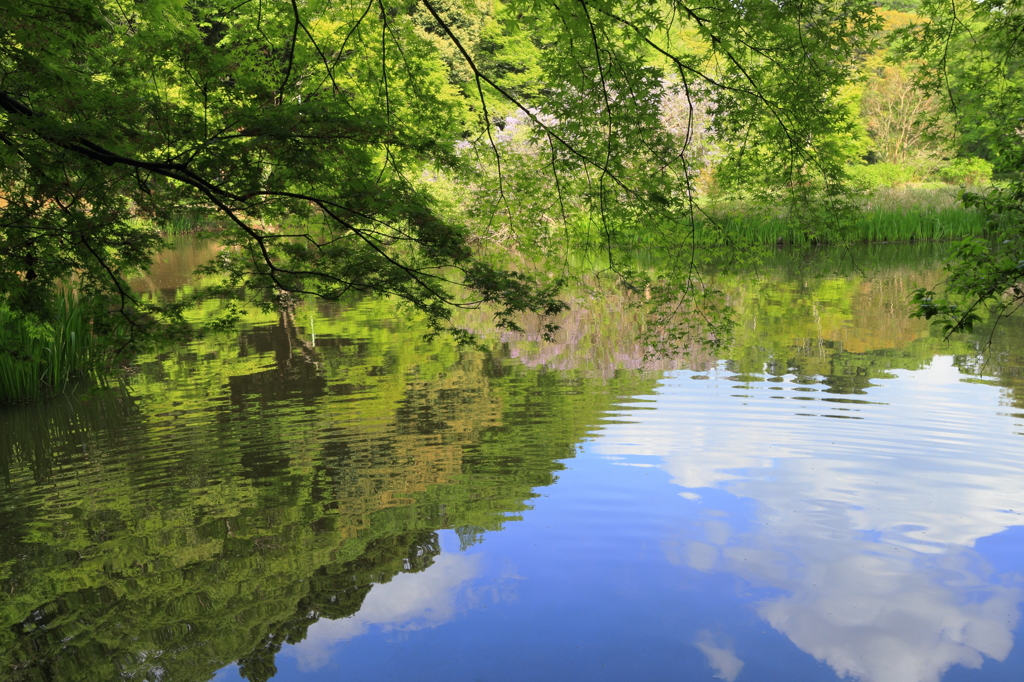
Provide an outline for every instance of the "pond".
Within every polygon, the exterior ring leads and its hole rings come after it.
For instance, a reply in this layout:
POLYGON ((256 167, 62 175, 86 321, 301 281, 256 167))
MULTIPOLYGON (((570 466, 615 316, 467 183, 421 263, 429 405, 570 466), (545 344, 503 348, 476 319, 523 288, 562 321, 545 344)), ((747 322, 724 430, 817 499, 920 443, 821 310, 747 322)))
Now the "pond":
MULTIPOLYGON (((848 275, 834 271, 840 255, 824 253, 794 264, 784 255, 757 275, 723 282, 739 322, 735 345, 718 358, 701 356, 644 365, 634 339, 638 317, 622 300, 578 301, 555 342, 485 335, 485 350, 460 350, 444 339, 425 342, 422 328, 387 303, 360 301, 341 308, 304 303, 288 316, 251 314, 237 335, 211 337, 141 359, 123 386, 84 396, 6 407, 0 413, 0 676, 4 680, 747 680, 905 682, 1024 680, 1024 647, 1016 638, 1024 592, 1024 326, 1014 318, 978 337, 947 342, 905 312, 908 292, 941 276, 935 248, 889 246, 864 250, 848 275)), ((142 285, 168 296, 188 285, 187 272, 205 256, 201 245, 184 244, 142 285)))

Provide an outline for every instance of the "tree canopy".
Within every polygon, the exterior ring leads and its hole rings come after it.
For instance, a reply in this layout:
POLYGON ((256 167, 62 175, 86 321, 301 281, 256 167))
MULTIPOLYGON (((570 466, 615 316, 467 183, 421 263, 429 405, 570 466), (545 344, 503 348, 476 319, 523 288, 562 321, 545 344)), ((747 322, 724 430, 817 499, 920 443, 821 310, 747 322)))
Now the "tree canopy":
MULTIPOLYGON (((498 325, 513 329, 524 310, 550 316, 565 308, 558 287, 575 272, 570 253, 581 252, 664 315, 685 308, 704 334, 716 331, 714 292, 697 272, 696 234, 702 209, 696 189, 711 148, 717 157, 717 181, 763 188, 800 201, 839 206, 851 112, 836 104, 855 72, 855 58, 879 23, 870 0, 788 2, 713 0, 699 5, 635 0, 351 0, 56 0, 0 3, 0 274, 5 306, 36 315, 68 275, 134 334, 156 321, 181 321, 180 307, 142 298, 127 283, 163 245, 158 227, 181 216, 215 227, 223 249, 206 271, 222 276, 219 296, 254 296, 270 306, 307 293, 334 300, 355 291, 398 296, 427 315, 435 330, 449 329, 453 307, 491 305, 498 325), (631 266, 629 255, 637 249, 660 249, 669 265, 654 273, 631 266)), ((700 239, 715 247, 737 246, 712 226, 700 239)))
POLYGON ((985 0, 977 2, 923 0, 920 10, 931 19, 903 30, 901 54, 922 62, 921 86, 943 95, 959 135, 960 154, 981 156, 1005 174, 1004 182, 986 191, 963 192, 964 204, 983 210, 988 215, 991 237, 986 239, 966 239, 957 246, 948 267, 949 276, 944 286, 936 290, 921 289, 915 294, 916 315, 936 319, 948 334, 971 330, 990 309, 996 320, 1017 310, 1024 301, 1024 176, 1020 175, 1024 159, 1024 54, 1019 43, 1024 32, 1024 4, 1017 0, 985 0))
MULTIPOLYGON (((222 248, 202 270, 212 277, 202 294, 278 308, 305 294, 336 300, 352 294, 394 295, 422 313, 434 331, 472 337, 451 320, 456 308, 485 306, 499 327, 518 330, 523 312, 549 318, 565 309, 564 283, 598 271, 648 309, 652 322, 645 344, 671 352, 692 341, 715 344, 730 332, 729 310, 706 267, 751 259, 751 245, 708 213, 708 197, 722 189, 786 211, 809 241, 841 239, 858 182, 899 181, 916 166, 937 166, 950 182, 985 181, 991 169, 1013 176, 1021 162, 1020 0, 927 0, 877 5, 869 0, 709 0, 698 6, 674 0, 288 0, 57 0, 0 4, 0 308, 45 323, 62 288, 82 291, 96 332, 117 335, 127 346, 151 329, 183 329, 188 300, 165 301, 133 291, 130 283, 165 245, 160 229, 182 219, 209 229, 222 248), (637 265, 639 252, 657 253, 656 264, 637 265)), ((950 332, 971 328, 984 304, 1004 312, 1020 301, 1022 185, 1015 180, 991 194, 965 193, 965 205, 984 210, 1002 239, 961 243, 945 290, 917 292, 918 315, 940 318, 950 332)), ((229 304, 216 325, 232 323, 242 306, 229 304)))

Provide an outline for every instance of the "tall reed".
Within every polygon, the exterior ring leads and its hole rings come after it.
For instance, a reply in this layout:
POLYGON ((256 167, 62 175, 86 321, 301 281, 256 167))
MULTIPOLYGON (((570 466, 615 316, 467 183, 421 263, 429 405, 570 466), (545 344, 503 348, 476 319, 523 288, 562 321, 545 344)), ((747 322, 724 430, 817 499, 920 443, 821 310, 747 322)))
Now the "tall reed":
POLYGON ((853 243, 944 241, 984 235, 986 231, 986 215, 980 211, 965 209, 959 199, 958 192, 944 186, 908 185, 899 187, 883 187, 861 196, 857 201, 857 207, 838 234, 815 229, 814 223, 805 216, 792 215, 784 206, 771 207, 739 201, 724 202, 710 210, 717 227, 707 224, 703 229, 706 240, 732 239, 742 243, 774 244, 780 243, 801 245, 834 241, 853 243))
MULTIPOLYGON (((807 232, 794 221, 782 216, 742 213, 723 216, 716 220, 723 235, 744 243, 772 244, 776 243, 795 244, 826 243, 834 241, 877 243, 884 242, 944 241, 984 235, 986 230, 986 218, 982 213, 953 207, 933 210, 899 210, 883 206, 866 208, 855 217, 841 234, 833 237, 825 233, 816 234, 807 232)), ((713 228, 706 227, 710 239, 713 228)))
POLYGON ((50 323, 37 323, 4 307, 0 307, 0 403, 60 393, 76 380, 97 378, 104 359, 103 347, 92 331, 90 322, 76 296, 68 291, 57 298, 50 323))
POLYGON ((139 229, 155 230, 164 236, 173 236, 194 235, 202 231, 211 229, 216 226, 196 216, 178 215, 159 222, 143 217, 130 218, 128 222, 133 227, 139 229))

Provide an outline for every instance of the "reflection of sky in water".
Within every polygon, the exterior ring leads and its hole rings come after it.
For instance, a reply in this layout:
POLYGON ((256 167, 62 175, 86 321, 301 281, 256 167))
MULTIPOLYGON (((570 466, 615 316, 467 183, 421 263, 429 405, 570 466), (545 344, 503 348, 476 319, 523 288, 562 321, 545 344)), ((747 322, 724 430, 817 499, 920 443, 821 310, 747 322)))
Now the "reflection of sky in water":
POLYGON ((374 586, 357 613, 351 617, 337 620, 322 619, 310 627, 306 639, 288 650, 287 654, 297 659, 299 671, 318 670, 326 665, 336 644, 366 634, 374 625, 382 631, 401 630, 414 630, 439 625, 450 620, 457 613, 460 589, 479 572, 479 555, 473 556, 446 553, 438 557, 432 565, 420 573, 400 574, 387 583, 374 586))
POLYGON ((965 383, 946 357, 924 371, 903 372, 856 397, 831 394, 787 382, 738 384, 722 372, 697 382, 684 372, 665 380, 656 395, 621 409, 523 516, 462 554, 451 531, 442 532, 443 551, 430 568, 374 586, 358 614, 346 619, 316 623, 305 641, 281 651, 278 679, 419 680, 725 680, 729 682, 858 679, 868 682, 917 682, 1024 679, 1024 658, 1013 644, 1022 593, 1024 459, 1013 418, 1001 414, 999 388, 965 383))
MULTIPOLYGON (((718 488, 756 503, 754 518, 738 533, 726 515, 708 516, 699 535, 665 542, 668 559, 701 571, 727 571, 753 584, 778 589, 781 595, 756 602, 757 613, 804 651, 825 662, 839 674, 873 682, 932 682, 952 665, 980 668, 984 656, 1003 661, 1012 649, 1021 591, 994 574, 974 547, 976 541, 1021 523, 1024 506, 1024 462, 1009 419, 998 416, 998 395, 965 383, 947 358, 938 358, 931 369, 902 375, 866 397, 886 400, 889 405, 818 402, 798 409, 801 415, 780 415, 767 383, 727 391, 746 396, 747 407, 727 429, 712 413, 725 407, 692 389, 686 374, 667 381, 653 405, 620 414, 633 424, 614 424, 599 439, 594 450, 614 458, 655 457, 692 500, 701 488, 718 488), (861 420, 832 420, 835 405, 858 410, 841 416, 859 416, 861 420)), ((716 654, 706 651, 711 666, 716 654)))
POLYGON ((730 682, 734 681, 742 669, 744 665, 731 648, 727 646, 720 646, 716 637, 709 631, 703 630, 698 633, 698 637, 694 644, 706 657, 709 665, 715 672, 715 677, 730 682))

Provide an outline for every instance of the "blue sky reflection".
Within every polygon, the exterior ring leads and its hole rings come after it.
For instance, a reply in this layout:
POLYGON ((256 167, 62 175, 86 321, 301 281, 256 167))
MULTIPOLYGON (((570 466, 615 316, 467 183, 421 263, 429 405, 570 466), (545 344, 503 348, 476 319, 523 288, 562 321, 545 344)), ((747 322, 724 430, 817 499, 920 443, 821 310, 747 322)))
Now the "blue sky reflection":
MULTIPOLYGON (((695 383, 684 373, 666 381, 655 401, 617 415, 626 423, 611 423, 594 444, 594 451, 617 464, 657 464, 670 475, 690 503, 705 506, 700 524, 662 543, 668 560, 702 572, 728 572, 779 595, 754 603, 757 614, 804 652, 829 665, 837 675, 872 682, 937 682, 952 665, 980 668, 986 658, 1004 661, 1011 651, 1022 597, 1018 577, 996 573, 975 546, 976 541, 1021 524, 1024 507, 1024 465, 1011 420, 1000 416, 999 392, 964 384, 949 358, 938 357, 927 370, 906 373, 871 390, 862 403, 849 403, 859 420, 819 419, 837 409, 830 401, 791 403, 774 399, 755 385, 740 396, 728 380, 695 383), (752 502, 753 518, 738 519, 725 508, 714 509, 709 487, 752 502), (733 419, 726 425, 719 415, 728 413, 733 419), (916 405, 929 405, 927 412, 915 412, 916 405)), ((744 663, 705 632, 695 641, 720 679, 735 680, 744 663)))

